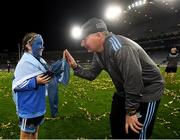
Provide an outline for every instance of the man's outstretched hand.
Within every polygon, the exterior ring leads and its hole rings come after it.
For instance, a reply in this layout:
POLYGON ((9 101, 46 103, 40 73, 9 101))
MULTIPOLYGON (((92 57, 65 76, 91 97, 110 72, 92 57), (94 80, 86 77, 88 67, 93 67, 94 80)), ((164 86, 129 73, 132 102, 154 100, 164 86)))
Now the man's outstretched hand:
POLYGON ((76 62, 72 56, 67 49, 66 50, 65 49, 63 53, 63 57, 65 57, 65 58, 68 62, 70 66, 74 69, 77 67, 77 63, 76 62))

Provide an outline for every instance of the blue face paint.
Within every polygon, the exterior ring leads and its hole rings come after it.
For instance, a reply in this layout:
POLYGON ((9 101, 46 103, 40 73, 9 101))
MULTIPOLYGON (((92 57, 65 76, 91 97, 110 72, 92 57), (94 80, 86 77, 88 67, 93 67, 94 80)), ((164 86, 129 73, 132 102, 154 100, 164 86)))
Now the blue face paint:
POLYGON ((35 58, 40 58, 42 55, 43 49, 44 51, 44 46, 43 45, 44 43, 41 35, 37 35, 37 36, 34 40, 32 44, 32 52, 33 56, 37 57, 35 58))

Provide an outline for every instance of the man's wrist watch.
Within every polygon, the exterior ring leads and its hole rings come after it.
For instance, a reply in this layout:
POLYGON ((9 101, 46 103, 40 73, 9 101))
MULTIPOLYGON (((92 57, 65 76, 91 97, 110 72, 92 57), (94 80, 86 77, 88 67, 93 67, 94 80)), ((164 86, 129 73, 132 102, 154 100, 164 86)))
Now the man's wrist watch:
POLYGON ((74 64, 76 65, 73 65, 73 70, 75 70, 78 66, 78 64, 74 64))
POLYGON ((129 116, 132 116, 136 114, 136 110, 126 110, 126 114, 129 116))

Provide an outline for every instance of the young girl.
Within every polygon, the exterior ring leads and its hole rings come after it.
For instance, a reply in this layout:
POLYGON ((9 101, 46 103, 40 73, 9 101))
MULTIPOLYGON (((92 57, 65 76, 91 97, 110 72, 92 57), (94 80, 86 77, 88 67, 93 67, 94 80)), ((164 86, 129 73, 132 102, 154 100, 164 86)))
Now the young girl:
MULTIPOLYGON (((51 72, 49 72, 50 70, 47 65, 45 60, 42 57, 42 53, 44 49, 42 36, 36 33, 27 33, 23 39, 22 44, 22 48, 23 46, 24 53, 17 65, 15 69, 13 83, 12 82, 13 97, 14 101, 15 101, 17 113, 19 120, 19 126, 21 130, 20 133, 20 139, 36 139, 38 138, 38 134, 39 126, 43 123, 44 119, 44 115, 46 111, 45 98, 46 93, 48 90, 47 91, 48 84, 53 77, 53 75, 57 75, 57 78, 59 75, 59 78, 63 79, 63 77, 61 76, 64 71, 61 70, 61 66, 57 61, 51 70, 51 72)), ((66 73, 68 73, 68 66, 67 69, 66 73)), ((66 83, 68 78, 66 76, 66 83)))

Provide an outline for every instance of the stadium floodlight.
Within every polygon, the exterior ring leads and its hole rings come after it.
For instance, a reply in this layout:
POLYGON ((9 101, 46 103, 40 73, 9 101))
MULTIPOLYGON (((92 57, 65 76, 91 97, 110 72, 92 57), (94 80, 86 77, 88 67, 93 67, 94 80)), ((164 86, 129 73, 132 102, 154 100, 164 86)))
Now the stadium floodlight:
POLYGON ((138 2, 135 2, 135 5, 136 7, 140 5, 139 4, 138 2))
POLYGON ((131 8, 130 4, 128 7, 129 11, 131 8))
POLYGON ((135 6, 134 2, 132 5, 133 9, 135 6))
POLYGON ((140 0, 139 3, 139 5, 143 5, 143 2, 140 0))
POLYGON ((146 4, 147 2, 147 0, 140 0, 138 1, 137 1, 128 6, 128 10, 130 10, 138 7, 146 4))
POLYGON ((82 33, 81 30, 80 26, 74 25, 71 30, 71 36, 75 39, 80 39, 82 33))
POLYGON ((122 12, 122 9, 117 5, 112 5, 110 6, 106 9, 105 14, 106 19, 110 20, 114 20, 119 19, 120 16, 122 12))
POLYGON ((143 4, 146 4, 147 0, 143 0, 143 4))

